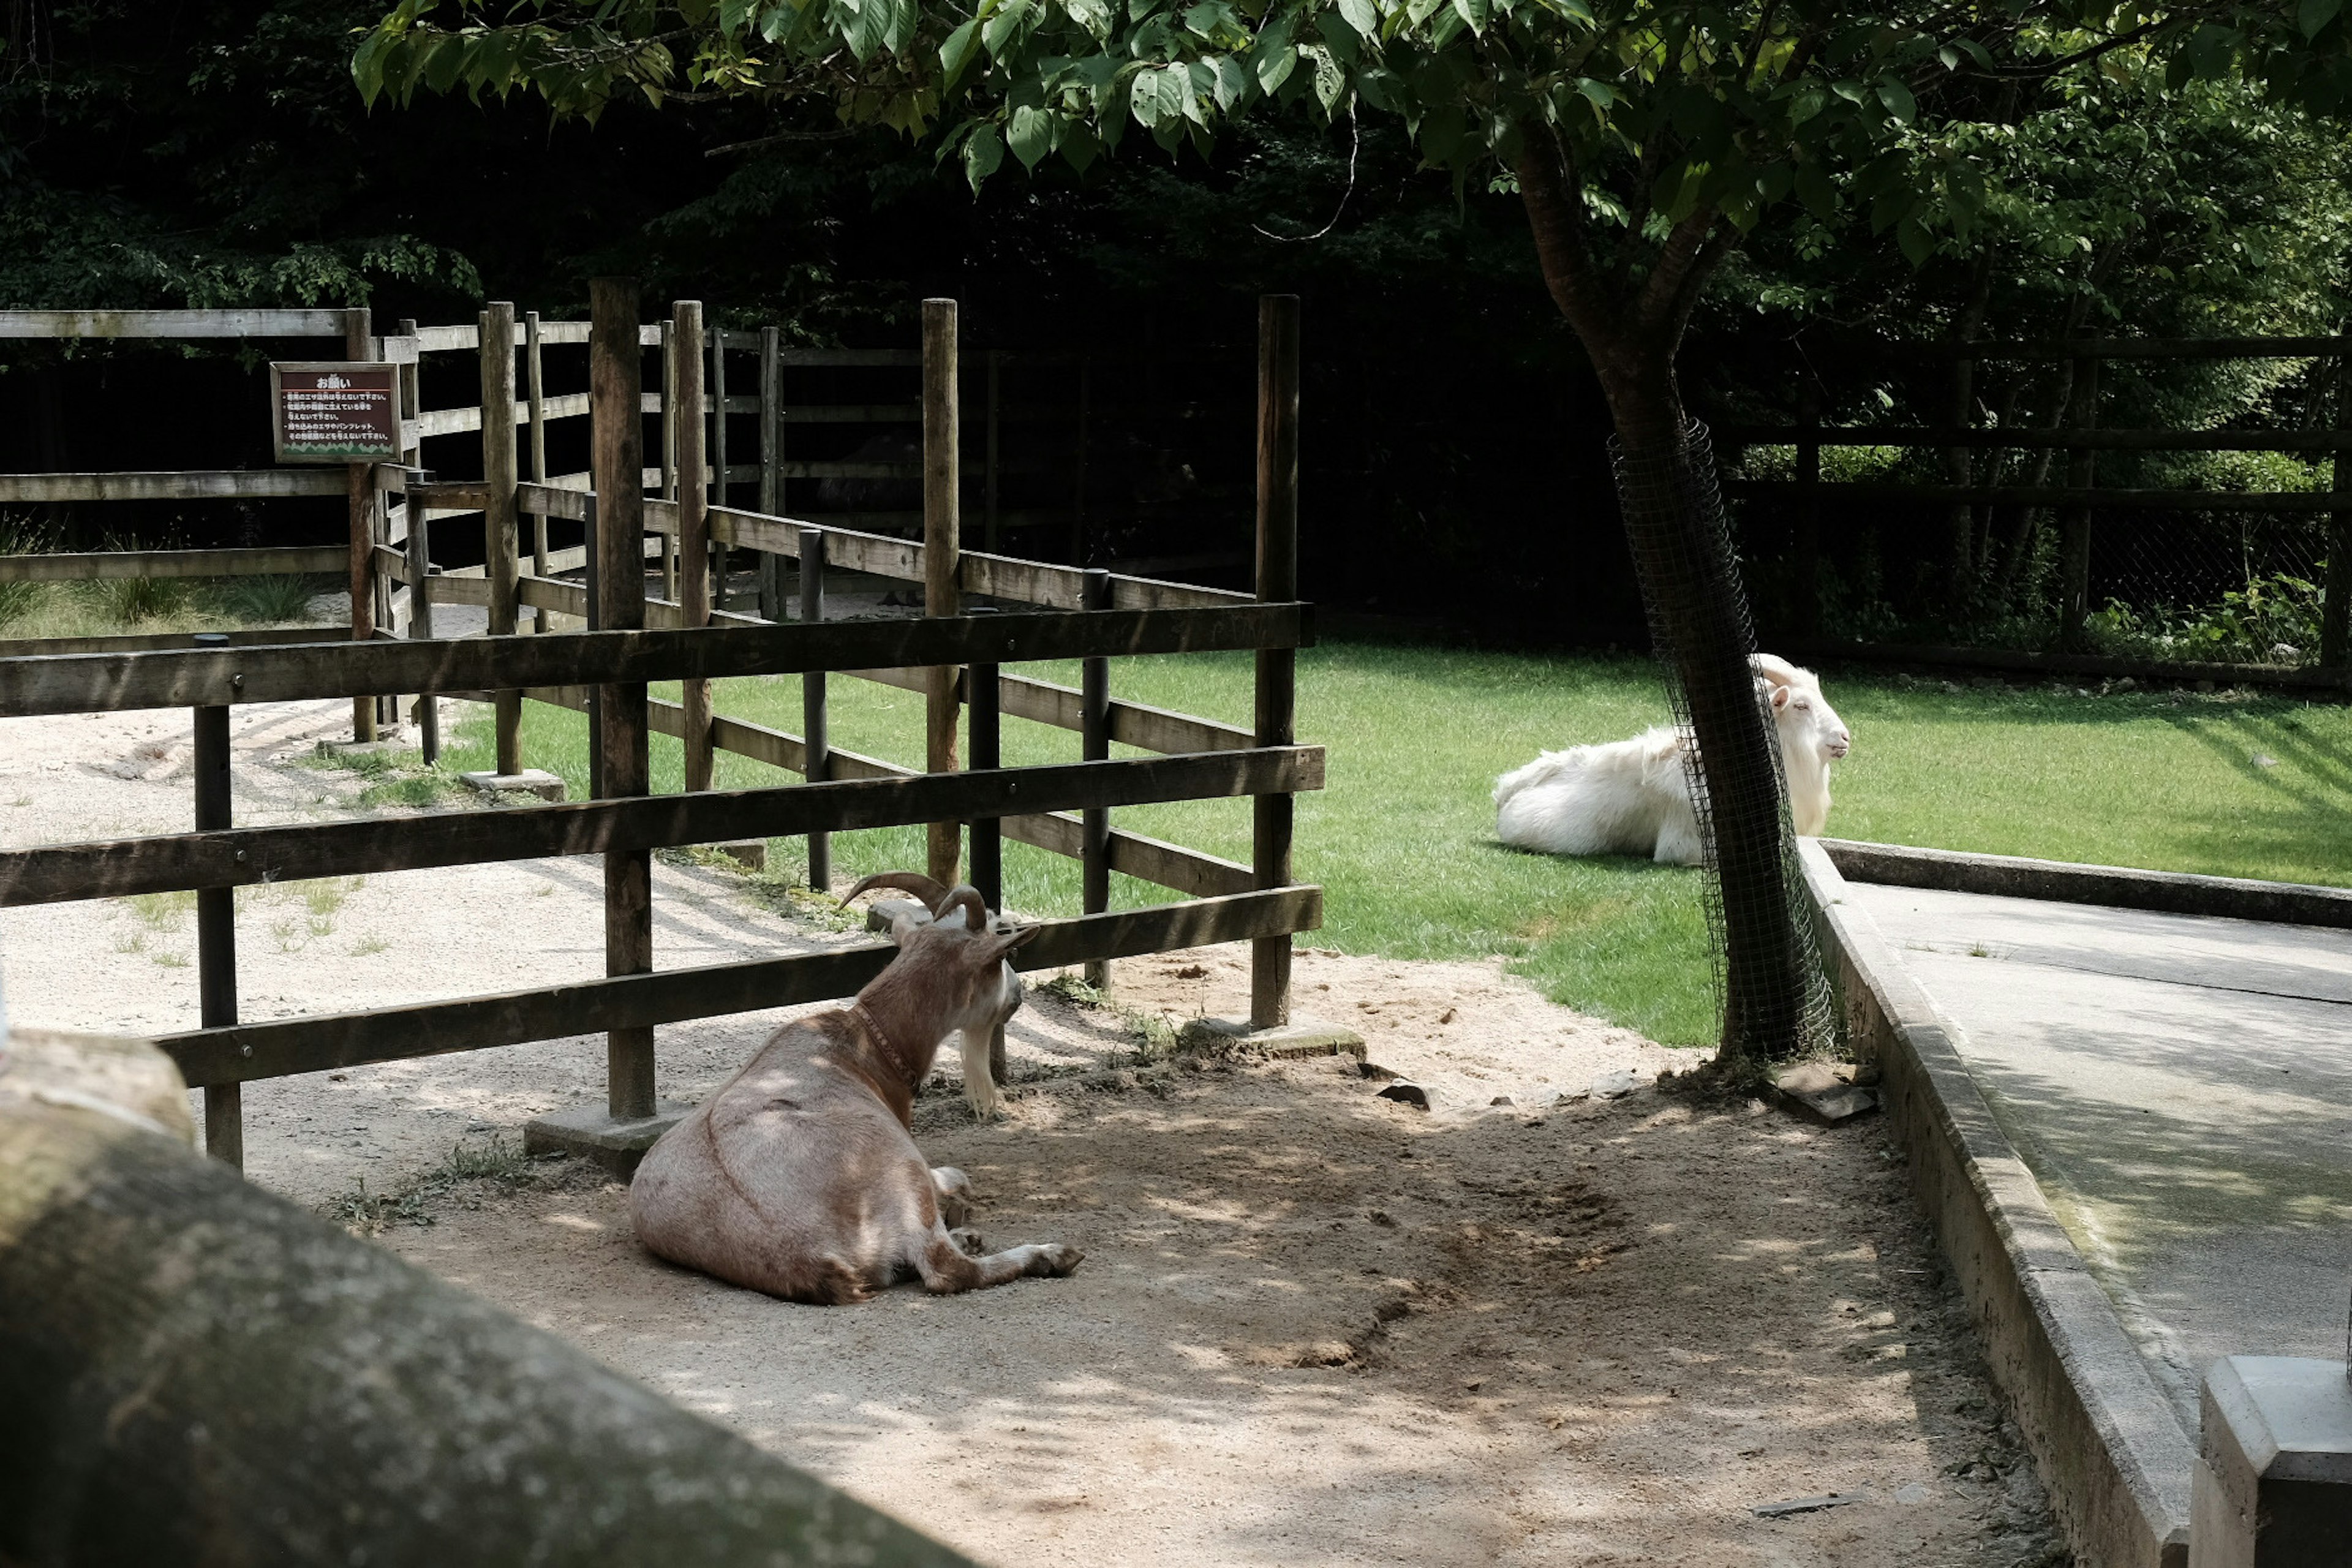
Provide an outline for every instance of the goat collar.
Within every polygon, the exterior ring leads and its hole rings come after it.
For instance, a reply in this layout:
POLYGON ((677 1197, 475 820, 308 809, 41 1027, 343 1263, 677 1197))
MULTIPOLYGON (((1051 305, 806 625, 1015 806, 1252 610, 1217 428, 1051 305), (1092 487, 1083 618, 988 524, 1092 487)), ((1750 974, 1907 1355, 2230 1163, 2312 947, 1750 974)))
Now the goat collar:
POLYGON ((875 1043, 874 1056, 896 1081, 906 1081, 908 1089, 929 1069, 929 1060, 919 1062, 902 1053, 880 1020, 861 1000, 854 1000, 847 1011, 859 1020, 860 1026, 875 1043))

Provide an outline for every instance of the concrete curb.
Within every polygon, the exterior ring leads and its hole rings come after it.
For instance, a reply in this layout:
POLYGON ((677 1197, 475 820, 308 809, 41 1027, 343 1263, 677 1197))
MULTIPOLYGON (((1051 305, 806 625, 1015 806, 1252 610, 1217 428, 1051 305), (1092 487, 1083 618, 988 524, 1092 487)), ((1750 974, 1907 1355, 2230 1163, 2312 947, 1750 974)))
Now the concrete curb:
POLYGON ((1822 838, 1820 847, 1841 876, 1869 883, 2085 904, 2188 915, 2224 917, 2309 926, 2352 928, 2352 889, 2137 869, 1822 838))
POLYGON ((1961 1033, 1939 1013, 1864 910, 1851 901, 1830 845, 1801 839, 1800 851, 1852 1041, 1880 1066, 1885 1109, 1906 1155, 1915 1193, 1937 1235, 1985 1342, 1992 1375, 2008 1400, 2082 1568, 2186 1568, 2194 1445, 1973 1079, 1958 1047, 1961 1033))

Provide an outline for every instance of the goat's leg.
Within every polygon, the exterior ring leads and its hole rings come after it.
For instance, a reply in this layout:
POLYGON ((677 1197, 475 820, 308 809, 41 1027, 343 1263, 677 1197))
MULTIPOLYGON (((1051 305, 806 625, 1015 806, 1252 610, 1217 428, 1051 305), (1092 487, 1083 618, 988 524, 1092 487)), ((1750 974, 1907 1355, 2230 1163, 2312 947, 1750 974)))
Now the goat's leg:
POLYGON ((1076 1268, 1084 1255, 1075 1247, 1057 1243, 1021 1245, 998 1253, 975 1258, 966 1255, 944 1224, 937 1224, 924 1241, 916 1264, 925 1288, 934 1293, 950 1294, 998 1286, 1026 1276, 1065 1277, 1076 1268))
POLYGON ((976 1201, 971 1183, 966 1173, 954 1167, 936 1167, 930 1169, 929 1173, 941 1222, 950 1230, 960 1229, 966 1225, 976 1201))
POLYGON ((991 1030, 965 1029, 959 1031, 960 1051, 967 1096, 977 1120, 993 1121, 1003 1115, 1003 1099, 990 1069, 991 1030))

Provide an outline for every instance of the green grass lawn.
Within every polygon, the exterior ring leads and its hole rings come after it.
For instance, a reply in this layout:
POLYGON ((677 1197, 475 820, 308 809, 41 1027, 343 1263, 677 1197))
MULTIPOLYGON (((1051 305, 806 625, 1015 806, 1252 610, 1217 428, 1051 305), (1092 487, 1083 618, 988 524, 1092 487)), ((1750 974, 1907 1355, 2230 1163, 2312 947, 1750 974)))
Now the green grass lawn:
MULTIPOLYGON (((1697 873, 1631 860, 1571 861, 1506 851, 1495 842, 1489 793, 1495 777, 1544 749, 1624 736, 1665 716, 1655 668, 1639 657, 1533 657, 1336 638, 1300 656, 1299 735, 1329 748, 1328 788, 1298 801, 1297 874, 1327 888, 1327 928, 1307 942, 1405 959, 1504 955, 1556 1001, 1624 1023, 1669 1044, 1710 1044, 1716 1024, 1697 873)), ((2158 693, 2099 698, 1891 678, 1832 678, 1826 689, 1855 734, 1855 753, 1838 769, 1830 831, 1843 837, 2352 886, 2352 710, 2312 704, 2158 693)), ((1245 725, 1251 710, 1251 658, 1246 654, 1124 659, 1113 668, 1115 695, 1245 725)), ((921 697, 836 678, 831 713, 835 745, 903 763, 920 763, 921 697)), ((1119 809, 1116 825, 1246 860, 1250 808, 1240 800, 1119 809)), ((1012 843, 1004 852, 1008 903, 1032 914, 1075 913, 1079 885, 1076 862, 1012 843)), ((585 721, 534 703, 526 707, 525 759, 586 788, 585 721)), ((719 710, 798 732, 797 678, 724 682, 719 710)), ((920 828, 837 835, 837 873, 921 865, 920 828)), ((1076 759, 1076 735, 1008 718, 1003 748, 1011 764, 1076 759)), ((487 710, 468 709, 445 759, 454 768, 488 766, 487 710)), ((719 787, 768 784, 793 776, 722 753, 719 787)), ((656 788, 680 787, 681 748, 655 737, 656 788)), ((1114 904, 1158 903, 1170 895, 1121 877, 1114 904)), ((1075 685, 1075 665, 1042 665, 1023 671, 1075 685)), ((771 864, 791 867, 801 847, 779 840, 771 864)))

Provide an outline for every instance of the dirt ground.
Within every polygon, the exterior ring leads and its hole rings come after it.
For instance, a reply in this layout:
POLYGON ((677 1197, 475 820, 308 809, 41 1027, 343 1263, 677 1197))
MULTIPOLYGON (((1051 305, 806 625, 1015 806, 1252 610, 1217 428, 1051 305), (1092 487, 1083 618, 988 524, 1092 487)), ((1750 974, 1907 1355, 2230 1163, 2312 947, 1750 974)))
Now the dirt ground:
MULTIPOLYGON (((902 1289, 856 1309, 793 1307, 667 1267, 635 1247, 620 1188, 582 1164, 496 1158, 530 1115, 601 1094, 602 1042, 563 1041, 256 1084, 247 1090, 248 1171, 261 1184, 340 1217, 370 1216, 380 1242, 991 1563, 1284 1563, 2063 1564, 2039 1488, 1983 1380, 1975 1345, 1875 1121, 1817 1130, 1753 1103, 1691 1100, 1649 1081, 1691 1057, 1551 1005, 1494 963, 1411 964, 1309 950, 1297 962, 1299 1007, 1360 1029, 1371 1060, 1428 1087, 1429 1111, 1382 1100, 1349 1058, 1250 1064, 1169 1056, 1138 1021, 1243 1010, 1245 955, 1212 949, 1118 963, 1111 1007, 1038 990, 1012 1029, 1015 1092, 1007 1121, 975 1126, 945 1058, 916 1119, 929 1157, 971 1173, 990 1244, 1061 1239, 1088 1254, 1076 1276, 945 1300, 902 1289), (1754 1507, 1833 1493, 1859 1501, 1763 1518, 1754 1507), (1560 1100, 1617 1072, 1641 1085, 1620 1099, 1560 1100)), ((595 867, 557 859, 254 890, 239 897, 240 969, 247 1017, 464 994, 595 973, 602 966, 595 867)), ((129 901, 0 912, 0 954, 15 1017, 58 1026, 159 1030, 194 1024, 193 915, 129 901)), ((0 721, 0 844, 176 830, 189 820, 185 715, 0 721)), ((664 967, 863 940, 792 925, 721 868, 656 866, 657 960, 664 967)), ((344 719, 320 703, 238 712, 234 735, 241 822, 348 815, 362 781, 297 762, 344 719)), ((662 1030, 663 1093, 689 1100, 713 1089, 784 1016, 777 1012, 662 1030)))

